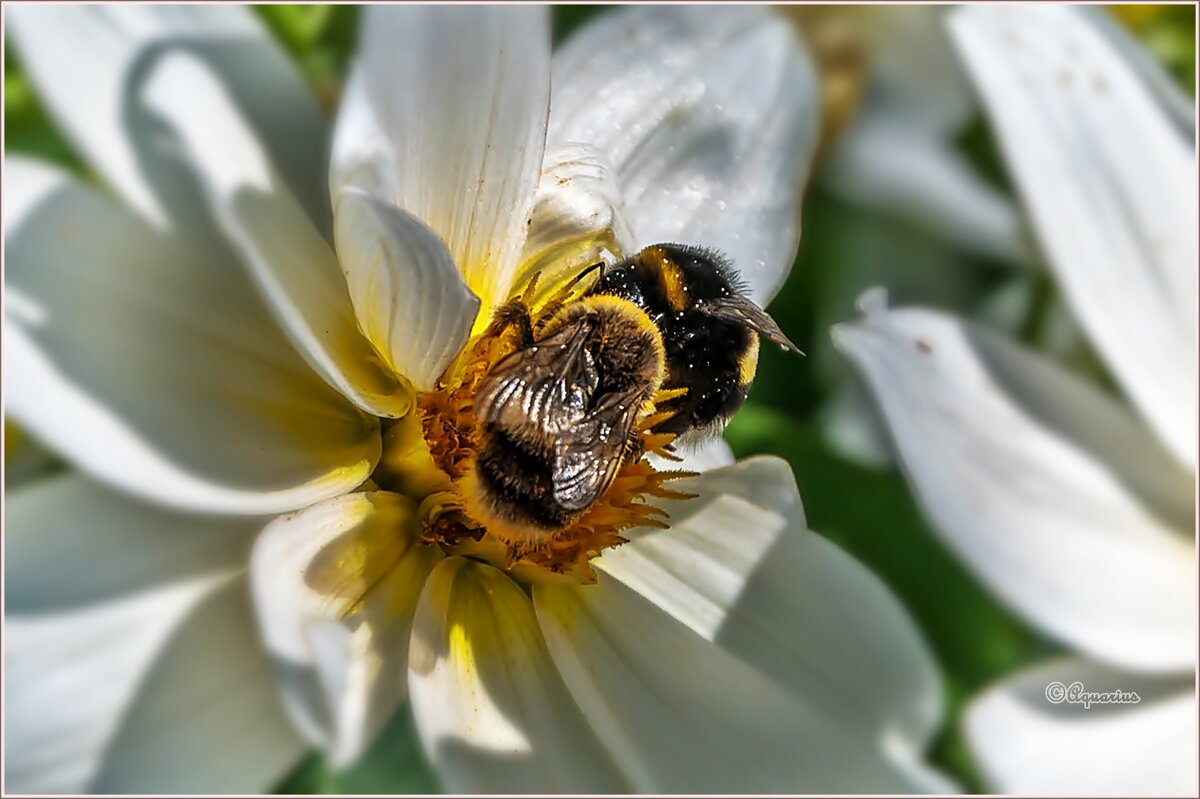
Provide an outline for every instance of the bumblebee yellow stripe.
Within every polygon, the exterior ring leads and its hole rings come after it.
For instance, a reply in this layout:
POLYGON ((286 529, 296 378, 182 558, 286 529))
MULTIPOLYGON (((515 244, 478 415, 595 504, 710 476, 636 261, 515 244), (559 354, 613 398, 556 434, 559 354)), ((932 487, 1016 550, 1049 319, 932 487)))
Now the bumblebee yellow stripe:
POLYGON ((664 292, 666 300, 673 311, 678 312, 684 310, 688 304, 688 292, 684 282, 682 272, 662 247, 652 247, 644 251, 641 257, 651 266, 658 277, 664 292))
POLYGON ((758 335, 751 335, 751 342, 748 348, 738 361, 739 371, 739 385, 747 389, 753 381, 756 375, 759 353, 760 342, 758 335))

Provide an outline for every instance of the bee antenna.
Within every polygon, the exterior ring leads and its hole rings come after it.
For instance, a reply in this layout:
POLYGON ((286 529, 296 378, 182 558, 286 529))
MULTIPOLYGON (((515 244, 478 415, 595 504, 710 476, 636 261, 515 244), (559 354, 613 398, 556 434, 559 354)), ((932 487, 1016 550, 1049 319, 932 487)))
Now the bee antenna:
POLYGON ((603 277, 604 270, 607 265, 604 260, 600 260, 584 269, 577 275, 566 285, 565 290, 568 290, 573 287, 590 273, 598 269, 601 273, 600 277, 603 277))
MULTIPOLYGON (((559 311, 570 295, 575 286, 587 275, 599 268, 602 272, 606 264, 603 260, 587 267, 556 291, 545 303, 539 312, 535 326, 539 329, 553 316, 559 311)), ((538 275, 534 275, 535 282, 538 275)))

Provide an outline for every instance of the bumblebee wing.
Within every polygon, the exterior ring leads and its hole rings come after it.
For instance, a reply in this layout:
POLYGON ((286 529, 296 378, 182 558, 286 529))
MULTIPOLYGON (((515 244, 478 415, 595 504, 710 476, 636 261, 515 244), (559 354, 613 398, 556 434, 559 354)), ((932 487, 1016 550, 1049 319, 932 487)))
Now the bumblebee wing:
POLYGON ((625 447, 641 404, 637 388, 626 392, 615 392, 606 396, 586 418, 572 429, 572 434, 555 442, 555 464, 553 472, 554 501, 568 511, 584 510, 603 494, 612 483, 623 461, 625 447))
POLYGON ((715 318, 744 325, 786 350, 801 354, 801 350, 786 336, 776 323, 766 312, 747 297, 740 295, 734 295, 704 302, 699 308, 705 313, 715 318))
POLYGON ((524 349, 517 351, 497 364, 481 384, 475 400, 476 415, 481 421, 499 424, 516 429, 527 428, 553 435, 569 430, 586 416, 589 399, 599 383, 599 376, 586 344, 591 331, 591 322, 582 321, 578 324, 568 326, 524 349))

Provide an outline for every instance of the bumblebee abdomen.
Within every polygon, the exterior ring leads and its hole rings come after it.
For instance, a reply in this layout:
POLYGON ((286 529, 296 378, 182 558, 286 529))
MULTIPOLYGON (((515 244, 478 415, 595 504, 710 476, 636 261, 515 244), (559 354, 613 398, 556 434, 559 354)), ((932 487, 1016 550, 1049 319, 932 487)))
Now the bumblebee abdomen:
POLYGON ((564 508, 554 499, 553 455, 537 442, 522 439, 501 428, 494 428, 487 431, 473 466, 464 477, 460 488, 470 515, 510 541, 537 541, 560 530, 571 522, 578 514, 564 508))
POLYGON ((622 464, 635 423, 666 374, 661 332, 639 307, 626 299, 599 295, 571 303, 552 313, 542 324, 529 326, 537 337, 495 365, 483 381, 474 402, 480 423, 478 455, 458 486, 469 515, 509 543, 538 544, 553 538, 578 518, 610 486, 622 464))
POLYGON ((707 430, 728 420, 743 404, 753 378, 758 352, 758 342, 756 334, 742 326, 704 318, 690 318, 685 314, 671 324, 664 325, 664 342, 667 353, 667 375, 663 388, 687 388, 687 394, 665 404, 663 410, 675 410, 675 416, 660 425, 659 430, 679 435, 694 430, 707 430))

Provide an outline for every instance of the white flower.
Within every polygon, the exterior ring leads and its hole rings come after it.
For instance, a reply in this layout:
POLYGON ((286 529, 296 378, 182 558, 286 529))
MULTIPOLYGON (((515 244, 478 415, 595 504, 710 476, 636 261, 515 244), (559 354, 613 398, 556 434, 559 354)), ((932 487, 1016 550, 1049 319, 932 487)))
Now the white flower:
MULTIPOLYGON (((967 80, 943 29, 944 8, 898 5, 843 7, 816 19, 838 37, 857 40, 864 66, 861 102, 851 115, 844 131, 833 143, 817 177, 831 192, 865 209, 879 212, 928 230, 965 251, 982 254, 1000 262, 1021 262, 1029 257, 1024 224, 1012 202, 982 179, 955 146, 955 138, 963 132, 976 109, 967 80)), ((798 14, 812 13, 806 7, 796 6, 798 14)))
POLYGON ((966 712, 967 735, 993 790, 1020 792, 1195 792, 1195 644, 1196 304, 1196 165, 1191 128, 1176 111, 1121 34, 1087 9, 1023 6, 954 11, 951 30, 984 100, 1060 290, 1119 386, 1122 399, 995 333, 931 310, 886 310, 877 294, 865 298, 866 318, 834 334, 874 390, 915 491, 948 545, 1018 614, 1082 654, 1029 670, 983 694, 966 712), (1050 703, 1043 694, 1049 681, 1080 682, 1088 691, 1137 691, 1140 703, 1091 707, 1050 703))
MULTIPOLYGON (((590 561, 599 575, 591 586, 495 558, 495 540, 451 542, 436 524, 447 440, 420 420, 456 421, 448 402, 492 309, 535 270, 551 281, 595 257, 669 239, 719 247, 734 258, 761 303, 782 283, 797 246, 799 192, 815 138, 811 69, 785 25, 759 9, 632 9, 600 18, 551 59, 544 8, 367 8, 358 63, 341 106, 327 181, 327 128, 300 78, 244 8, 129 5, 14 7, 6 19, 48 107, 114 195, 23 157, 6 158, 6 403, 13 417, 86 474, 60 477, 12 493, 6 509, 6 787, 20 791, 252 791, 271 786, 311 743, 350 763, 406 697, 444 786, 452 790, 917 790, 946 784, 919 762, 941 715, 937 674, 911 623, 878 580, 807 527, 787 465, 769 457, 717 469, 679 484, 697 498, 664 502, 672 527, 625 530, 632 541, 590 561)), ((720 443, 693 462, 721 466, 732 459, 720 443)), ((654 488, 650 466, 630 465, 631 484, 654 488)))
MULTIPOLYGON (((1034 270, 1017 268, 1034 260, 1030 238, 1016 201, 984 179, 964 153, 959 141, 977 115, 978 105, 942 23, 948 8, 899 4, 868 5, 794 5, 784 7, 802 23, 801 31, 812 49, 823 92, 824 139, 813 178, 822 196, 810 215, 815 220, 822 209, 829 209, 818 224, 837 233, 836 267, 817 283, 812 326, 821 330, 853 313, 855 298, 871 285, 887 285, 896 296, 922 296, 974 311, 986 295, 992 304, 993 284, 1003 279, 1007 295, 1024 288, 1034 270)), ((830 342, 817 340, 809 346, 810 369, 818 378, 822 402, 816 417, 828 446, 842 457, 877 469, 890 464, 891 454, 884 429, 868 398, 830 342)))

